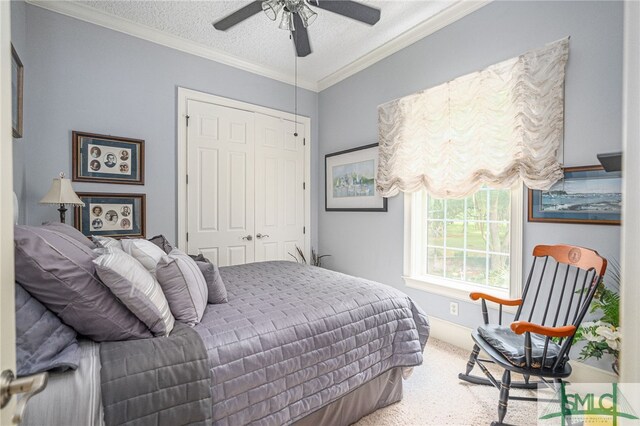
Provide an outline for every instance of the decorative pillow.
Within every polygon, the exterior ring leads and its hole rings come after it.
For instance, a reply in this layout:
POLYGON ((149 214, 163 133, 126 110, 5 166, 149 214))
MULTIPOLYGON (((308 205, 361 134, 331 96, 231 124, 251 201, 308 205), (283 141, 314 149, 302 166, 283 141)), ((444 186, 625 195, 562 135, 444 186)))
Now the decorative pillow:
POLYGON ((146 269, 152 273, 155 273, 156 266, 165 254, 160 248, 153 243, 144 239, 124 239, 119 241, 121 242, 123 251, 131 256, 143 265, 146 269))
POLYGON ((93 261, 95 255, 87 246, 63 234, 42 228, 25 226, 14 226, 14 232, 16 281, 20 283, 29 293, 61 318, 63 322, 72 327, 79 333, 96 341, 124 340, 151 337, 151 333, 97 278, 93 261))
POLYGON ((61 233, 73 238, 83 244, 92 249, 96 248, 96 244, 88 238, 77 229, 69 225, 58 222, 46 222, 42 224, 43 228, 61 233))
POLYGON ((228 301, 226 287, 223 281, 217 266, 213 264, 201 254, 195 256, 191 256, 196 262, 206 281, 208 290, 208 303, 213 304, 227 303, 228 301))
POLYGON ((16 328, 16 352, 17 376, 25 376, 51 370, 64 371, 78 368, 80 356, 76 333, 73 329, 61 322, 59 318, 29 294, 23 287, 16 283, 15 290, 16 328))
POLYGON ((165 254, 169 254, 173 248, 166 238, 162 235, 158 235, 153 237, 149 239, 148 240, 157 246, 165 252, 165 254))
POLYGON ((174 320, 167 301, 158 282, 150 272, 134 258, 123 251, 113 247, 106 249, 101 249, 105 252, 94 261, 98 275, 104 283, 141 321, 145 323, 154 335, 169 335, 174 325, 174 320))
POLYGON ((177 320, 192 325, 199 323, 204 313, 207 303, 207 285, 203 276, 195 261, 183 252, 174 248, 170 253, 162 258, 158 264, 156 271, 156 275, 168 300, 172 311, 177 320))
POLYGON ((98 236, 93 235, 95 236, 92 236, 93 241, 95 242, 97 247, 105 248, 116 247, 120 249, 122 249, 121 241, 110 237, 98 236))

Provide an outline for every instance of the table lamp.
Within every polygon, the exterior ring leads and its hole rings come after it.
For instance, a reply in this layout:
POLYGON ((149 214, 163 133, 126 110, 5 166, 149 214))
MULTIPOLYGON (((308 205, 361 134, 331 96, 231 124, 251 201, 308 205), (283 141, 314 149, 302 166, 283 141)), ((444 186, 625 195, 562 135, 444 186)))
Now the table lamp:
POLYGON ((40 200, 40 204, 54 204, 59 205, 58 211, 60 212, 60 219, 61 223, 65 223, 65 214, 67 210, 66 205, 84 206, 85 205, 73 190, 70 180, 64 177, 64 173, 60 173, 59 178, 54 178, 50 189, 46 195, 40 200))

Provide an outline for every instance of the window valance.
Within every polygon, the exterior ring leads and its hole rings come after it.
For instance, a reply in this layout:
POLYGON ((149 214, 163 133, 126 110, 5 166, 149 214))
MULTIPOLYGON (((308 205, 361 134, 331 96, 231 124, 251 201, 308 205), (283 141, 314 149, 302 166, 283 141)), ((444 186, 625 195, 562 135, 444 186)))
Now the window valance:
POLYGON ((521 178, 529 188, 547 190, 564 175, 558 156, 562 148, 564 128, 564 90, 565 68, 568 57, 569 39, 566 38, 471 74, 379 106, 379 164, 377 178, 377 190, 383 196, 392 196, 400 192, 412 192, 427 189, 431 195, 441 198, 458 198, 468 196, 485 184, 495 188, 509 188, 521 178))

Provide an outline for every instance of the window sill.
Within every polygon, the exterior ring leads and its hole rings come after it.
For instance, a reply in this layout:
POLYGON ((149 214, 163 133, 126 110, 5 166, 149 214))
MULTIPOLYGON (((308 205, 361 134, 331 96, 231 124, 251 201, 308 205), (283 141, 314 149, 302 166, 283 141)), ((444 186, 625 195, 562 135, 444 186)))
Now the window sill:
MULTIPOLYGON (((475 302, 468 297, 471 292, 480 292, 503 298, 510 298, 508 290, 493 289, 482 286, 476 286, 463 283, 455 284, 446 284, 437 282, 429 277, 423 276, 418 277, 402 276, 403 279, 408 287, 450 298, 472 303, 480 303, 479 301, 475 302)), ((503 312, 514 313, 517 311, 517 306, 503 306, 503 312)), ((490 309, 498 309, 498 305, 489 301, 488 305, 490 309)))

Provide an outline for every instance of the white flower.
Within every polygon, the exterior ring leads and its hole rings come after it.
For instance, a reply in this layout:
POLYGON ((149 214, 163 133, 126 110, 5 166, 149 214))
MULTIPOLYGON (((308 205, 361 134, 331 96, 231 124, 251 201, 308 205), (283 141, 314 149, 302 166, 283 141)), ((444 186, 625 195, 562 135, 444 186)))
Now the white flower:
POLYGON ((584 338, 588 341, 595 342, 601 342, 605 340, 602 336, 594 334, 591 330, 585 330, 585 333, 583 334, 584 338))
POLYGON ((608 340, 614 340, 617 338, 612 329, 612 327, 604 326, 604 325, 596 328, 595 332, 596 334, 601 336, 608 340))
POLYGON ((595 334, 602 337, 606 342, 609 347, 613 350, 620 350, 620 341, 621 335, 620 331, 610 324, 606 324, 596 328, 595 334))
POLYGON ((609 347, 613 350, 619 350, 620 348, 620 344, 618 340, 614 340, 606 339, 606 342, 609 347))

